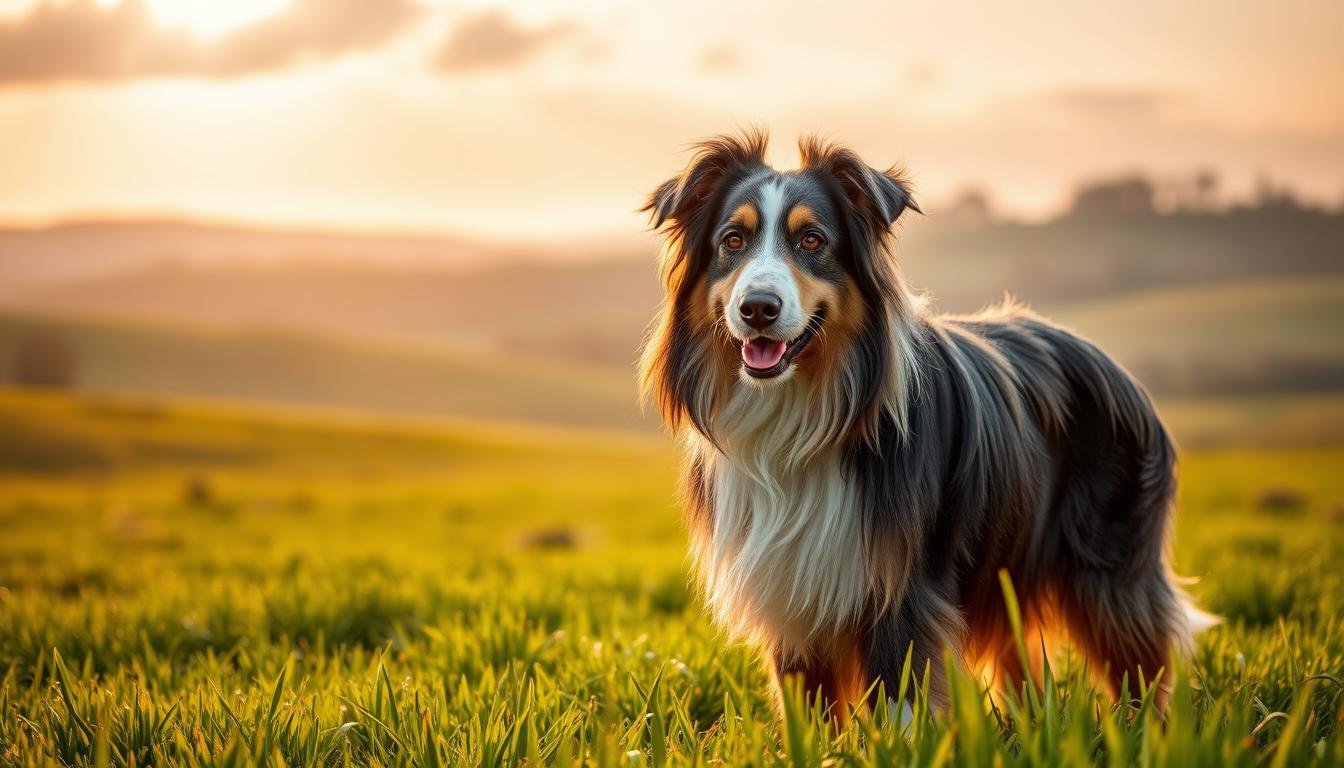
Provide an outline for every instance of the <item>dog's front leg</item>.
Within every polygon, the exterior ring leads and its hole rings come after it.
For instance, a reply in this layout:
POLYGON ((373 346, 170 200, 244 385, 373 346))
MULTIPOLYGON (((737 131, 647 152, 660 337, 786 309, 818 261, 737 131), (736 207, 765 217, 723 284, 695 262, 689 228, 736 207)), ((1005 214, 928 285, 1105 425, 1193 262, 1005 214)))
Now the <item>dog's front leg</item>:
POLYGON ((943 651, 950 650, 956 659, 960 659, 962 641, 965 635, 965 622, 960 610, 937 590, 927 585, 912 584, 906 590, 900 602, 875 621, 867 643, 866 664, 870 680, 883 682, 888 696, 895 696, 900 689, 901 675, 907 653, 911 656, 912 679, 909 683, 907 701, 899 703, 903 712, 911 702, 926 670, 929 677, 929 703, 932 708, 945 708, 948 703, 948 683, 943 662, 943 651))
POLYGON ((820 694, 825 712, 842 724, 848 721, 850 704, 857 704, 864 691, 867 677, 864 666, 864 648, 858 632, 842 636, 834 645, 805 656, 787 656, 777 651, 772 658, 777 693, 783 695, 788 680, 796 679, 800 682, 804 693, 811 699, 820 694))

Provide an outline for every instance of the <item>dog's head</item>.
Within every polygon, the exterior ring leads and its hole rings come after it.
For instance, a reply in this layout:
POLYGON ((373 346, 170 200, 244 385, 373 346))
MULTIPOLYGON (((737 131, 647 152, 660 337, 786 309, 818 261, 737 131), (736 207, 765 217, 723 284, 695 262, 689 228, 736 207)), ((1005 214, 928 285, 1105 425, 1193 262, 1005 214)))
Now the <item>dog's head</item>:
POLYGON ((849 150, 810 139, 801 143, 801 168, 782 172, 765 164, 765 136, 751 133, 742 138, 719 137, 701 142, 685 171, 657 188, 646 205, 656 227, 661 228, 669 243, 665 274, 668 296, 660 329, 651 337, 645 356, 645 384, 674 427, 686 416, 704 432, 715 404, 728 386, 773 387, 801 374, 814 382, 865 375, 869 382, 844 381, 849 410, 867 408, 884 378, 890 330, 890 304, 901 302, 899 279, 886 245, 887 233, 904 211, 916 208, 905 181, 895 170, 875 170, 849 150))

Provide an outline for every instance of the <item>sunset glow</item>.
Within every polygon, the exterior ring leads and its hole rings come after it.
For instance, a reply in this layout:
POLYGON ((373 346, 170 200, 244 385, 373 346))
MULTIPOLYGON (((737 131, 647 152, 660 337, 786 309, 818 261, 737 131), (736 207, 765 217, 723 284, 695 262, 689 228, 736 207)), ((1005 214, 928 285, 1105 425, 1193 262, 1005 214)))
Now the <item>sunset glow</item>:
POLYGON ((215 36, 230 30, 259 20, 284 9, 289 3, 285 0, 228 0, 224 2, 217 0, 148 0, 148 5, 155 20, 164 27, 183 27, 203 37, 215 36))
POLYGON ((1344 196, 1344 99, 1337 85, 1344 54, 1335 37, 1344 24, 1344 4, 1299 0, 1284 5, 1150 2, 1099 7, 1041 0, 1032 9, 844 3, 820 13, 810 4, 689 2, 667 7, 622 3, 456 4, 411 0, 123 0, 117 3, 0 0, 0 221, 38 222, 85 214, 178 213, 235 219, 361 227, 463 231, 494 237, 639 230, 641 196, 680 166, 684 144, 705 135, 757 124, 772 130, 774 158, 788 165, 797 134, 819 132, 846 141, 875 161, 905 163, 923 199, 936 203, 970 187, 983 188, 1002 211, 1033 218, 1057 211, 1079 179, 1139 171, 1161 178, 1212 169, 1229 199, 1250 195, 1262 179, 1291 187, 1308 200, 1335 206, 1344 196))

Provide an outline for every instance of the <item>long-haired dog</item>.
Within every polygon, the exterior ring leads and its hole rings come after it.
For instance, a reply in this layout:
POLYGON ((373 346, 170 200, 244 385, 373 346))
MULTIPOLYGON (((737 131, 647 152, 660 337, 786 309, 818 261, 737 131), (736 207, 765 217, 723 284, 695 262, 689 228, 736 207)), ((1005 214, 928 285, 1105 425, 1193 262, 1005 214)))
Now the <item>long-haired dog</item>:
POLYGON ((1178 588, 1165 556, 1175 486, 1173 445, 1143 389, 1109 357, 1078 336, 1010 303, 969 317, 933 316, 907 286, 892 253, 890 230, 906 210, 919 211, 900 172, 875 170, 843 147, 805 139, 799 169, 782 173, 766 165, 764 134, 700 141, 685 172, 657 187, 646 206, 665 238, 665 304, 644 349, 641 383, 671 429, 684 435, 684 488, 695 555, 708 602, 722 625, 759 646, 779 677, 795 675, 843 713, 878 680, 894 691, 908 652, 917 671, 928 668, 933 704, 945 705, 944 652, 1013 686, 1024 680, 997 573, 1006 568, 1017 591, 1030 646, 1044 632, 1066 632, 1115 694, 1126 674, 1132 690, 1170 667, 1169 653, 1207 620, 1178 588))

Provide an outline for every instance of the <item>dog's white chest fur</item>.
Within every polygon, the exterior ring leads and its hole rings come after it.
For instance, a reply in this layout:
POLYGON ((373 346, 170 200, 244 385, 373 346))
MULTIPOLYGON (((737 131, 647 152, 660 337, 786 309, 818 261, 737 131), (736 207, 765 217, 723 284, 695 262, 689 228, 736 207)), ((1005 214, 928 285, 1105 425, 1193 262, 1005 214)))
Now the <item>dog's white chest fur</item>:
POLYGON ((826 645, 860 616, 868 595, 857 487, 845 478, 835 450, 812 451, 827 416, 809 397, 803 382, 793 381, 769 389, 741 388, 721 414, 714 431, 724 450, 718 451, 701 438, 693 438, 692 450, 700 451, 710 470, 712 510, 710 534, 696 548, 708 600, 720 623, 738 636, 763 641, 786 655, 800 655, 826 645))

